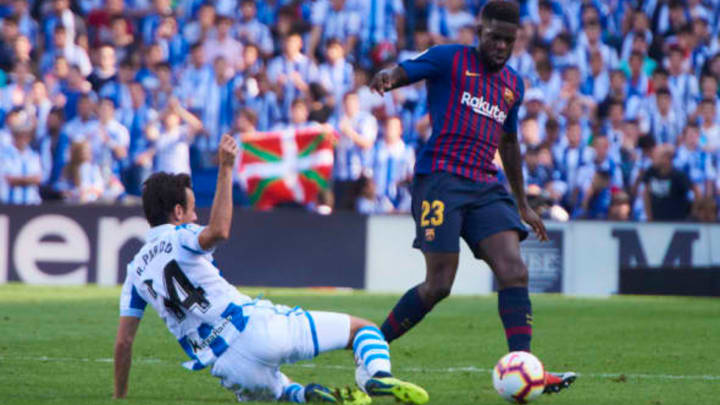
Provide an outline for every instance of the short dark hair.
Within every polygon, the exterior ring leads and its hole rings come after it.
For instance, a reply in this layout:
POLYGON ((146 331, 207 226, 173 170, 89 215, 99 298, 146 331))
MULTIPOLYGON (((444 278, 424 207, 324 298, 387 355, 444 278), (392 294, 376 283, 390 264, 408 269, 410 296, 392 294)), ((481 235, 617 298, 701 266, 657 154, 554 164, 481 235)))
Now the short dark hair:
POLYGON ((147 220, 152 227, 168 223, 175 206, 179 203, 183 208, 187 208, 187 199, 186 188, 192 188, 190 175, 182 173, 178 174, 172 174, 163 172, 159 172, 151 175, 143 184, 142 197, 144 213, 147 220))
POLYGON ((661 88, 656 91, 656 95, 659 96, 666 96, 671 97, 672 95, 669 89, 667 88, 661 88))
POLYGON ((496 0, 490 0, 483 8, 481 12, 481 19, 486 20, 497 20, 519 25, 519 7, 514 1, 496 0))

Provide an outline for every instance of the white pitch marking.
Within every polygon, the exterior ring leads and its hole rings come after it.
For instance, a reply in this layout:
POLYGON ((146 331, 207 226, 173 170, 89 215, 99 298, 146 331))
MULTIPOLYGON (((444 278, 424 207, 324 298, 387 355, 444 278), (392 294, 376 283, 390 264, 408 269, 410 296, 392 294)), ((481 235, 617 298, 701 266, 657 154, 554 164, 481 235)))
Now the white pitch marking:
MULTIPOLYGON (((720 381, 720 375, 685 375, 651 374, 615 373, 577 373, 578 377, 599 378, 617 378, 624 376, 629 379, 689 380, 720 381)), ((49 362, 82 362, 113 363, 113 358, 98 358, 94 359, 86 358, 54 357, 41 356, 37 357, 9 356, 0 356, 0 361, 26 361, 49 362)), ((493 369, 480 368, 472 366, 466 366, 465 367, 431 368, 407 367, 400 370, 407 372, 455 373, 466 372, 491 374, 493 369)), ((310 363, 302 363, 294 365, 303 368, 327 369, 348 370, 353 370, 356 368, 350 366, 332 365, 321 365, 310 363)), ((176 362, 167 360, 152 358, 134 358, 132 362, 150 364, 181 364, 180 360, 176 362)))

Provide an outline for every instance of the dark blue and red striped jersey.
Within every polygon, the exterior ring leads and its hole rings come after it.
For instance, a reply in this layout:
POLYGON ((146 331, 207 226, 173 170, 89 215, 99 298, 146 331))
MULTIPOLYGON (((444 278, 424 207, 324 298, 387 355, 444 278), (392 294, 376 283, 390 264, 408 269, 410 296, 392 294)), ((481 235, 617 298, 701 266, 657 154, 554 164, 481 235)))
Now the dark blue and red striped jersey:
POLYGON ((496 72, 491 72, 485 69, 476 48, 462 45, 441 45, 430 48, 413 59, 403 61, 400 65, 406 72, 411 83, 425 79, 428 92, 428 104, 433 133, 421 151, 415 167, 415 173, 425 174, 437 171, 445 171, 478 181, 489 182, 497 181, 496 176, 497 171, 493 159, 503 132, 517 133, 518 110, 524 97, 524 85, 518 73, 507 66, 496 72))

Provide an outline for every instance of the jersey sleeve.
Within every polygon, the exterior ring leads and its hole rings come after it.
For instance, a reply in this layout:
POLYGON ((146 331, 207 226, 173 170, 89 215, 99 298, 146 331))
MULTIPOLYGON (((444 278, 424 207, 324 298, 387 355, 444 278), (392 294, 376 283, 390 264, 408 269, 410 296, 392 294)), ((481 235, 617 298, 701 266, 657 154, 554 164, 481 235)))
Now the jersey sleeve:
POLYGON ((524 98, 524 83, 521 77, 518 76, 518 97, 514 105, 509 111, 508 115, 503 125, 504 132, 509 134, 513 133, 517 133, 518 129, 518 116, 519 110, 522 105, 524 98))
MULTIPOLYGON (((445 52, 446 47, 440 46, 434 46, 412 58, 404 61, 399 64, 405 71, 411 84, 424 79, 431 79, 441 76, 443 72, 443 67, 447 52, 445 52)), ((449 69, 446 65, 445 69, 449 69)))
POLYGON ((131 317, 142 318, 147 304, 145 300, 140 295, 135 287, 127 276, 122 288, 120 300, 120 316, 127 316, 131 317))
POLYGON ((214 252, 214 248, 206 250, 201 247, 198 239, 199 235, 205 227, 195 224, 183 224, 176 227, 177 235, 180 246, 186 253, 197 255, 202 255, 211 254, 214 252))

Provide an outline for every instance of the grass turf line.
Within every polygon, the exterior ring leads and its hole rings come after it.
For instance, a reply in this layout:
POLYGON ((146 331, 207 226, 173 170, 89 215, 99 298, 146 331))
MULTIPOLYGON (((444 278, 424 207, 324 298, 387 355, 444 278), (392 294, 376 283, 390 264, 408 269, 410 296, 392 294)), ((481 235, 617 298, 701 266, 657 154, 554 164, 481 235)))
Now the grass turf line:
MULTIPOLYGON (((534 351, 549 370, 573 370, 587 376, 579 379, 574 388, 560 395, 540 398, 538 404, 636 404, 663 405, 715 403, 720 396, 720 383, 716 380, 668 377, 720 376, 720 360, 715 352, 720 344, 720 300, 667 297, 615 297, 606 300, 570 298, 546 295, 534 297, 534 351)), ((76 287, 58 288, 9 285, 0 288, 0 404, 118 404, 110 398, 112 391, 112 353, 117 320, 119 288, 76 287)), ((497 312, 495 296, 452 298, 438 306, 421 325, 391 345, 394 374, 426 387, 434 404, 505 404, 493 391, 488 370, 507 349, 497 312)), ((137 360, 132 368, 128 404, 184 404, 233 403, 233 397, 206 371, 192 372, 179 367, 185 356, 152 309, 148 309, 135 342, 133 357, 137 360)), ((274 302, 317 310, 342 311, 381 322, 398 297, 339 291, 240 289, 252 296, 262 293, 274 302)), ((352 358, 350 352, 326 353, 313 361, 284 367, 286 374, 302 383, 313 381, 340 386, 353 384, 352 358)), ((373 403, 392 404, 392 400, 381 398, 373 403)))

